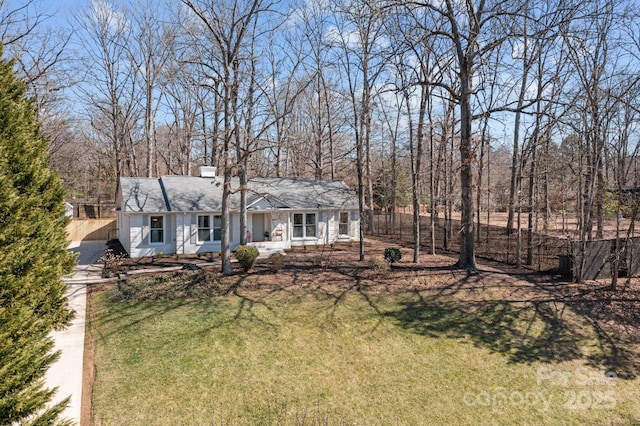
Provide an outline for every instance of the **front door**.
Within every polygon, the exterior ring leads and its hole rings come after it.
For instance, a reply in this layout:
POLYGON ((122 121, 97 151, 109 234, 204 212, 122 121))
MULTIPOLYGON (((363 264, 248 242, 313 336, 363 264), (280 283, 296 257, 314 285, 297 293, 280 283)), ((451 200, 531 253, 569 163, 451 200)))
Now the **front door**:
POLYGON ((265 240, 265 223, 264 225, 265 215, 262 213, 253 213, 252 216, 252 228, 253 232, 252 233, 253 241, 261 242, 265 240))

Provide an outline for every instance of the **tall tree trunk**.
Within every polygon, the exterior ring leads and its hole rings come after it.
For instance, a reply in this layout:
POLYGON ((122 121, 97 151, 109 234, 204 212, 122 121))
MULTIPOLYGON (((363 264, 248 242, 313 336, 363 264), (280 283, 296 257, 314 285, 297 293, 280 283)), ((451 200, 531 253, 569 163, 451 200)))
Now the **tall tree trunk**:
POLYGON ((476 201, 476 212, 477 216, 476 218, 477 222, 476 223, 477 241, 480 242, 481 240, 481 212, 482 190, 484 166, 484 160, 486 149, 486 137, 488 125, 488 118, 484 120, 480 140, 480 154, 478 164, 478 171, 476 201))
POLYGON ((428 98, 428 91, 426 85, 421 85, 420 105, 418 117, 417 136, 413 138, 413 127, 411 117, 410 99, 408 92, 405 91, 406 104, 409 120, 409 142, 411 161, 412 182, 413 230, 414 247, 413 256, 413 262, 418 264, 420 252, 420 207, 419 190, 421 171, 421 161, 423 153, 424 123, 428 98))
POLYGON ((233 275, 233 271, 231 263, 230 243, 231 235, 231 222, 230 199, 232 191, 231 185, 232 171, 232 166, 230 145, 233 137, 232 127, 231 110, 232 104, 231 63, 227 63, 225 69, 224 102, 224 137, 222 150, 223 162, 223 190, 221 211, 222 215, 221 220, 221 266, 223 275, 233 275))
POLYGON ((534 206, 535 187, 537 168, 537 154, 538 132, 536 128, 532 139, 531 156, 531 164, 529 172, 527 206, 528 219, 527 232, 527 248, 526 265, 533 265, 533 248, 534 212, 535 204, 534 206))
POLYGON ((456 266, 471 272, 477 271, 475 255, 473 193, 473 166, 472 129, 471 93, 472 77, 472 71, 473 60, 465 56, 460 66, 460 97, 459 101, 461 130, 460 141, 460 176, 462 211, 461 225, 462 225, 460 253, 456 266))
POLYGON ((436 226, 438 214, 437 211, 438 206, 436 202, 437 200, 435 187, 434 168, 434 129, 432 115, 432 108, 429 108, 429 162, 430 166, 429 173, 429 186, 430 208, 430 254, 435 256, 436 238, 436 226))

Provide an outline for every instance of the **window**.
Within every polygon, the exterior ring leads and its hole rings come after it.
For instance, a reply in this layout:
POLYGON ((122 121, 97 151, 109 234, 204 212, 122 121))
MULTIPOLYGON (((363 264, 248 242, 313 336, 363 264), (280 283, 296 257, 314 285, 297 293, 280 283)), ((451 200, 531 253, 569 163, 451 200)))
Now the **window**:
POLYGON ((150 216, 150 243, 164 243, 164 216, 150 216))
POLYGON ((222 227, 221 222, 222 216, 218 215, 219 216, 213 216, 213 240, 216 241, 220 241, 221 239, 221 233, 222 227))
POLYGON ((347 212, 340 212, 339 215, 339 235, 348 235, 349 233, 349 213, 347 212))
POLYGON ((293 219, 293 237, 296 238, 303 238, 304 236, 303 219, 303 214, 299 213, 295 213, 293 219))
POLYGON ((221 241, 221 216, 199 215, 197 219, 198 231, 198 242, 221 241))
POLYGON ((293 238, 311 238, 316 237, 316 213, 294 213, 293 218, 293 238))
POLYGON ((306 230, 305 237, 315 237, 316 235, 316 215, 313 213, 310 213, 306 214, 306 230))
POLYGON ((198 242, 205 242, 211 240, 211 229, 210 216, 198 216, 197 220, 198 222, 198 242))

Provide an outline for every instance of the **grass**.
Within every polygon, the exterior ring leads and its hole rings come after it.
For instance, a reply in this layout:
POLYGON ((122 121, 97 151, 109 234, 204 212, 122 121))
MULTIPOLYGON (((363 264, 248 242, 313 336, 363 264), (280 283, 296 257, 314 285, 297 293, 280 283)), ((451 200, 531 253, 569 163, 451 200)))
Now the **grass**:
POLYGON ((122 288, 96 294, 92 303, 92 334, 95 341, 95 381, 93 395, 93 420, 96 425, 199 424, 328 424, 407 425, 430 424, 640 424, 638 379, 608 378, 602 363, 589 362, 599 353, 598 337, 579 315, 567 312, 551 331, 544 303, 533 310, 525 303, 475 303, 466 297, 425 290, 382 292, 355 285, 344 287, 316 287, 304 284, 294 287, 264 289, 246 282, 225 287, 210 278, 207 286, 194 294, 195 280, 174 278, 137 280, 122 288), (165 300, 152 300, 160 292, 165 300))

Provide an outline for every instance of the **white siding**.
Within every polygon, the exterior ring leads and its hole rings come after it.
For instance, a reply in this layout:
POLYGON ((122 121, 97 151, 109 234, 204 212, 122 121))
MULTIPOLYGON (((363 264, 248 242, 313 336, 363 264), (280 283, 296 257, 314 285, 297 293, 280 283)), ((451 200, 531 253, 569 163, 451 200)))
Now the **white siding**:
POLYGON ((148 256, 153 256, 160 252, 168 254, 175 253, 175 218, 168 214, 156 214, 164 217, 164 244, 150 244, 144 241, 144 237, 145 227, 148 227, 147 221, 149 216, 156 216, 154 215, 148 215, 136 214, 130 216, 130 242, 131 246, 129 252, 130 256, 134 258, 148 256))
POLYGON ((190 215, 183 213, 181 214, 177 214, 175 218, 175 239, 176 253, 185 254, 185 243, 189 241, 189 234, 188 236, 189 227, 185 225, 185 221, 188 225, 190 219, 190 215))
POLYGON ((117 214, 118 239, 121 243, 123 247, 127 252, 127 253, 131 254, 130 224, 130 219, 129 215, 125 214, 120 210, 117 214))
POLYGON ((331 243, 337 240, 338 234, 338 224, 337 219, 339 216, 339 212, 329 212, 327 221, 328 231, 328 242, 331 243))
POLYGON ((360 222, 359 213, 358 211, 354 211, 350 213, 349 231, 350 237, 356 239, 354 240, 359 240, 359 230, 360 222))
MULTIPOLYGON (((216 212, 199 212, 180 215, 178 217, 176 233, 177 237, 178 253, 190 254, 216 252, 220 252, 221 248, 221 241, 197 242, 197 215, 220 215, 216 212)), ((230 246, 232 250, 239 244, 239 214, 232 214, 230 224, 230 246)))
POLYGON ((270 230, 272 235, 280 233, 282 241, 286 241, 290 240, 288 227, 289 221, 289 216, 287 212, 274 211, 271 215, 271 226, 270 230))
MULTIPOLYGON (((164 236, 165 240, 163 244, 149 244, 145 239, 145 232, 148 232, 148 222, 149 214, 129 214, 118 212, 118 236, 123 246, 132 258, 156 255, 160 251, 166 254, 178 253, 183 254, 190 254, 212 252, 218 252, 222 249, 220 241, 198 243, 196 238, 192 238, 192 234, 197 235, 197 213, 172 213, 158 214, 164 216, 164 236)), ((276 230, 282 231, 282 240, 272 242, 287 248, 293 245, 307 245, 326 244, 334 242, 338 239, 338 231, 339 211, 307 211, 307 213, 316 213, 316 236, 302 239, 292 239, 292 214, 298 212, 288 211, 271 211, 265 213, 265 228, 270 231, 272 236, 276 230)), ((233 213, 230 218, 230 247, 233 251, 239 243, 240 232, 239 227, 239 213, 233 213)), ((349 239, 358 240, 359 224, 359 216, 357 211, 350 211, 349 239)), ((204 212, 199 214, 217 214, 204 212)))

